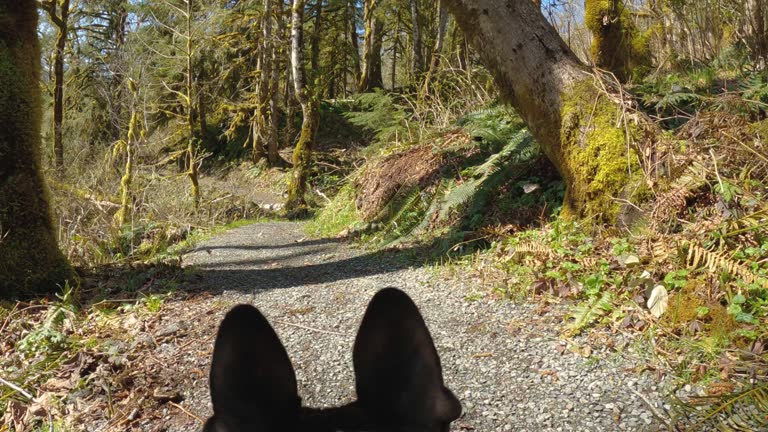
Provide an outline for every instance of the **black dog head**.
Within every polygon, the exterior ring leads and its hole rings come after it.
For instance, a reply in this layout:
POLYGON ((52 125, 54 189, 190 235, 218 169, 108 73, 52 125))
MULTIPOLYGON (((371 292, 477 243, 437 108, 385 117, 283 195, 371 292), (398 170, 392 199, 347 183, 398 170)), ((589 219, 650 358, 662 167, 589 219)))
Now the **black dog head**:
POLYGON ((284 347, 265 317, 254 306, 238 305, 229 312, 220 326, 214 349, 210 378, 210 383, 214 414, 205 424, 205 432, 447 432, 451 422, 460 416, 461 410, 459 402, 443 382, 441 365, 431 336, 417 307, 405 293, 393 288, 386 288, 377 293, 369 304, 355 341, 353 353, 358 400, 343 407, 320 409, 302 407, 298 394, 295 373, 284 347))

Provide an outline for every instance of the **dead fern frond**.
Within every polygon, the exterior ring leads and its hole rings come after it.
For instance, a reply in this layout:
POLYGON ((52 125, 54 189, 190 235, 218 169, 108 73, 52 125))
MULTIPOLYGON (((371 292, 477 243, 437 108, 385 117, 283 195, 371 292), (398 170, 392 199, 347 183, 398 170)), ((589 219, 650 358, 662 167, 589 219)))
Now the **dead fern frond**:
POLYGON ((698 244, 689 241, 686 245, 688 249, 688 253, 686 259, 686 266, 690 269, 695 269, 704 268, 713 273, 720 270, 724 270, 731 274, 740 278, 749 284, 759 284, 768 289, 768 281, 756 275, 744 264, 730 257, 728 251, 723 251, 717 252, 708 250, 698 244))
POLYGON ((519 244, 515 247, 511 256, 512 259, 521 261, 528 266, 556 259, 559 255, 556 251, 549 246, 544 244, 531 241, 526 241, 519 244))
POLYGON ((652 229, 657 232, 662 225, 670 223, 676 215, 686 208, 686 202, 703 183, 699 178, 693 168, 690 168, 691 174, 682 176, 673 182, 670 190, 658 196, 651 214, 652 229))

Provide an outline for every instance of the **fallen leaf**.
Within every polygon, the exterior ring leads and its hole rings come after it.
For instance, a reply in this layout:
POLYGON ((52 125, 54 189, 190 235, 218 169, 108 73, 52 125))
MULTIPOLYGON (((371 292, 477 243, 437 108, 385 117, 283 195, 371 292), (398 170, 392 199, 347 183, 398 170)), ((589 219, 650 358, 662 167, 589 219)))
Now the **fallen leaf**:
POLYGON ((653 316, 657 318, 664 314, 667 309, 668 305, 668 299, 669 295, 666 289, 663 285, 656 285, 653 289, 647 303, 648 308, 653 316))
POLYGON ((617 257, 618 263, 623 267, 632 267, 641 263, 638 256, 630 254, 625 255, 621 255, 617 257))

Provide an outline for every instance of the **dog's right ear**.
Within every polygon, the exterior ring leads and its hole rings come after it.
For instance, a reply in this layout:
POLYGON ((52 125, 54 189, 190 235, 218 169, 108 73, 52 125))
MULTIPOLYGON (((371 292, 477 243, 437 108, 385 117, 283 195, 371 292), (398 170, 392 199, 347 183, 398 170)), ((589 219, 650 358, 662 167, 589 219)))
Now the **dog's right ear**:
POLYGON ((300 404, 295 373, 285 349, 274 330, 264 316, 255 308, 249 305, 238 305, 227 314, 220 326, 215 344, 210 375, 210 388, 214 414, 205 425, 203 432, 229 432, 252 431, 267 432, 294 431, 300 410, 300 404))
POLYGON ((431 336, 417 307, 406 293, 394 288, 385 288, 377 293, 371 301, 363 318, 354 347, 354 363, 358 401, 375 426, 372 430, 417 430, 421 432, 447 431, 451 422, 461 415, 461 405, 451 391, 444 385, 440 361, 431 336))

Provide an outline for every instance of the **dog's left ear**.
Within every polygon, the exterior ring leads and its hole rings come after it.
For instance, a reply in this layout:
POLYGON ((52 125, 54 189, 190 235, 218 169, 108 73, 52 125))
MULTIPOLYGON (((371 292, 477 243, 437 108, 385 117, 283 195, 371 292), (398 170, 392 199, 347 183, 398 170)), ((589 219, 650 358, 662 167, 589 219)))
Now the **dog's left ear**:
POLYGON ((227 314, 220 326, 215 344, 210 375, 210 388, 214 415, 206 424, 203 431, 210 432, 239 431, 248 430, 272 432, 293 430, 300 413, 300 404, 295 373, 285 349, 274 330, 264 316, 255 308, 249 305, 238 305, 227 314))
POLYGON ((444 385, 440 361, 431 336, 418 309, 408 295, 396 288, 385 288, 377 293, 370 302, 360 327, 354 347, 354 363, 358 401, 377 426, 404 427, 427 432, 448 430, 449 424, 461 415, 461 405, 451 391, 444 385))

